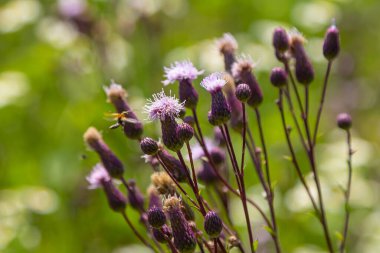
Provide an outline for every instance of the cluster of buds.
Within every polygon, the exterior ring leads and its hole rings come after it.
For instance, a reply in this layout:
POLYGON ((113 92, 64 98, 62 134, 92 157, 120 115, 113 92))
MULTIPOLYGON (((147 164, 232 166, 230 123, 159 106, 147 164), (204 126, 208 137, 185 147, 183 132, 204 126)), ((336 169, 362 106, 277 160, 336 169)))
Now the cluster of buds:
MULTIPOLYGON (((144 108, 148 121, 158 121, 161 128, 160 141, 143 135, 143 124, 138 118, 126 99, 126 92, 121 85, 113 83, 105 89, 108 100, 114 107, 118 117, 116 126, 122 126, 125 136, 132 140, 138 141, 145 160, 153 169, 146 199, 139 189, 135 180, 124 180, 124 164, 111 150, 94 127, 90 127, 83 136, 86 144, 99 155, 101 163, 96 165, 87 179, 91 189, 103 188, 112 210, 120 212, 140 240, 154 252, 163 252, 167 247, 171 252, 189 253, 194 252, 198 246, 200 251, 225 252, 233 246, 244 252, 244 245, 236 232, 231 225, 235 214, 231 214, 230 199, 235 197, 241 200, 247 225, 250 252, 256 252, 248 205, 251 205, 258 210, 270 233, 276 253, 281 251, 268 156, 268 150, 265 143, 264 129, 262 125, 259 108, 263 101, 262 90, 254 73, 255 64, 249 56, 236 56, 238 45, 236 39, 230 34, 225 34, 215 43, 224 59, 224 72, 211 73, 198 83, 211 94, 210 109, 207 116, 208 121, 214 129, 214 137, 210 139, 204 137, 197 111, 199 96, 194 84, 196 79, 205 72, 198 69, 189 61, 178 61, 164 68, 164 86, 178 82, 179 86, 178 99, 170 92, 161 91, 153 95, 144 108), (245 175, 250 175, 251 171, 245 171, 245 153, 247 149, 256 175, 264 191, 270 214, 266 214, 246 191, 245 175), (125 212, 127 204, 141 214, 140 224, 145 227, 149 240, 139 234, 125 212), (248 118, 247 109, 252 109, 256 116, 255 128, 259 130, 258 136, 252 133, 248 118), (115 186, 113 179, 121 181, 125 188, 126 195, 115 186), (211 196, 218 196, 217 201, 213 198, 209 200, 201 190, 204 186, 211 196), (229 128, 233 129, 239 135, 239 139, 232 139, 229 128), (204 227, 197 227, 196 219, 201 219, 204 227), (236 150, 242 150, 240 163, 236 150), (242 149, 235 149, 240 142, 242 149), (260 147, 258 143, 255 138, 260 138, 260 147), (188 153, 187 159, 182 153, 188 153)), ((284 98, 287 103, 314 172, 317 188, 321 196, 314 150, 328 77, 326 76, 313 139, 308 116, 308 87, 314 79, 315 73, 304 46, 305 40, 298 32, 288 33, 284 28, 276 28, 273 34, 273 44, 275 55, 283 66, 273 68, 270 74, 270 82, 280 91, 277 103, 280 112, 287 143, 292 156, 292 161, 306 190, 310 193, 309 185, 305 181, 297 160, 283 108, 284 98), (304 86, 306 91, 305 104, 300 100, 296 81, 304 86), (293 111, 296 104, 302 114, 300 119, 293 111), (299 103, 293 104, 291 92, 295 93, 299 103), (304 132, 301 128, 299 121, 303 122, 304 132)), ((327 31, 323 47, 323 54, 329 63, 329 68, 339 52, 339 30, 333 25, 327 31)), ((323 226, 326 240, 330 253, 334 252, 323 207, 314 203, 322 203, 322 197, 317 201, 309 194, 319 220, 323 226)), ((337 119, 337 125, 349 134, 352 118, 347 114, 340 114, 337 119)))

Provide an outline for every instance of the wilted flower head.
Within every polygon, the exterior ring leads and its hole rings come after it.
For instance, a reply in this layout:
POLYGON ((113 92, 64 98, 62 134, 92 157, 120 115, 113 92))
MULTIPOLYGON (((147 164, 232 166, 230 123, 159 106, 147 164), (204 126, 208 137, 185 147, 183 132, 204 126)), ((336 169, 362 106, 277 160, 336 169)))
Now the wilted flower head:
POLYGON ((151 180, 152 184, 160 194, 165 195, 171 195, 176 193, 176 186, 174 182, 166 172, 156 172, 151 175, 151 180))
POLYGON ((238 49, 238 44, 235 38, 229 33, 224 33, 222 37, 216 40, 216 44, 220 52, 224 54, 225 53, 232 53, 238 49))
POLYGON ((218 72, 214 73, 213 73, 203 79, 200 85, 204 88, 211 93, 213 93, 222 89, 222 87, 228 82, 224 79, 223 78, 223 74, 218 72))
POLYGON ((166 81, 165 79, 162 84, 167 85, 173 83, 176 81, 185 80, 192 80, 196 79, 199 75, 203 73, 205 71, 196 69, 193 65, 189 60, 184 60, 186 61, 177 61, 170 65, 170 67, 164 67, 166 81))
POLYGON ((121 85, 116 83, 112 80, 111 79, 111 84, 108 86, 104 86, 103 88, 107 96, 108 100, 108 102, 112 102, 115 98, 124 98, 127 96, 127 92, 126 91, 121 85))
POLYGON ((90 173, 86 178, 86 179, 89 184, 88 188, 90 189, 94 189, 102 187, 104 183, 109 181, 112 179, 111 178, 107 171, 101 163, 99 163, 95 165, 90 173))
POLYGON ((176 118, 179 114, 184 108, 184 103, 180 103, 178 99, 174 96, 169 95, 169 96, 166 95, 163 90, 162 91, 153 95, 153 99, 148 99, 148 103, 147 103, 144 108, 146 114, 147 112, 149 120, 156 120, 158 119, 162 121, 169 118, 172 119, 176 118))
POLYGON ((256 65, 250 56, 242 55, 241 56, 237 58, 237 60, 232 66, 232 73, 233 77, 237 79, 241 79, 241 76, 243 72, 251 72, 256 65))

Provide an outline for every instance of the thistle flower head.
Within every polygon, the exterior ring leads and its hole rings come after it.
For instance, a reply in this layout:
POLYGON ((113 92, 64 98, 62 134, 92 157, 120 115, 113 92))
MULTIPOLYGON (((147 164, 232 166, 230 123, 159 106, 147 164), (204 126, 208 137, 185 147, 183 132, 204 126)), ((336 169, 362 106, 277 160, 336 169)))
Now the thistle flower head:
POLYGON ((254 68, 256 65, 252 59, 251 57, 244 55, 239 56, 236 61, 232 66, 232 74, 234 78, 239 79, 241 78, 241 74, 244 72, 251 72, 254 68))
POLYGON ((166 222, 166 218, 165 214, 162 209, 163 208, 158 207, 154 206, 156 207, 151 207, 148 211, 148 222, 152 227, 159 228, 163 226, 166 222))
POLYGON ((152 99, 148 99, 148 103, 144 106, 145 113, 149 115, 148 116, 149 120, 158 120, 156 119, 163 121, 168 118, 173 119, 179 116, 180 112, 184 109, 184 103, 180 103, 178 99, 174 96, 169 95, 169 96, 166 95, 163 90, 161 92, 157 93, 152 96, 152 99))
POLYGON ((235 38, 229 33, 224 33, 222 37, 216 40, 216 44, 218 49, 222 54, 227 53, 232 53, 238 49, 238 44, 235 38))
POLYGON ((325 36, 323 47, 323 54, 327 60, 331 60, 335 58, 339 53, 340 49, 340 44, 339 31, 337 27, 333 24, 328 29, 325 36))
POLYGON ((350 115, 351 114, 345 113, 340 113, 337 117, 337 123, 338 127, 344 130, 347 130, 351 128, 352 124, 352 119, 350 115))
POLYGON ((109 181, 112 179, 111 178, 107 171, 101 163, 99 163, 95 165, 90 173, 86 178, 86 179, 89 184, 88 188, 90 189, 94 189, 102 187, 104 183, 109 181))
POLYGON ((195 79, 204 72, 203 70, 199 70, 194 67, 192 63, 188 60, 184 60, 186 61, 177 61, 170 65, 170 67, 164 67, 165 75, 163 76, 167 79, 162 82, 166 87, 166 85, 174 83, 175 81, 186 80, 193 80, 195 79))
POLYGON ((284 28, 280 27, 279 27, 274 30, 272 43, 276 51, 282 52, 286 51, 289 47, 289 37, 287 33, 284 28))
POLYGON ((290 37, 290 42, 292 46, 294 43, 298 43, 302 44, 306 43, 306 39, 305 38, 300 31, 299 32, 296 28, 292 28, 290 31, 289 35, 290 37))
POLYGON ((174 182, 166 172, 157 172, 151 175, 151 181, 153 185, 160 194, 165 195, 170 195, 175 194, 176 190, 176 186, 174 182))
POLYGON ((222 87, 228 82, 224 79, 223 78, 223 74, 218 72, 214 73, 213 73, 203 79, 200 85, 204 88, 211 93, 215 92, 222 89, 222 87))
POLYGON ((127 93, 125 89, 119 84, 115 83, 112 79, 111 82, 112 83, 108 86, 104 86, 103 88, 107 96, 108 100, 108 102, 110 102, 115 98, 123 98, 127 97, 127 93))
POLYGON ((223 223, 221 219, 215 212, 211 211, 210 211, 206 214, 204 222, 204 228, 206 232, 211 238, 218 238, 223 228, 223 223))

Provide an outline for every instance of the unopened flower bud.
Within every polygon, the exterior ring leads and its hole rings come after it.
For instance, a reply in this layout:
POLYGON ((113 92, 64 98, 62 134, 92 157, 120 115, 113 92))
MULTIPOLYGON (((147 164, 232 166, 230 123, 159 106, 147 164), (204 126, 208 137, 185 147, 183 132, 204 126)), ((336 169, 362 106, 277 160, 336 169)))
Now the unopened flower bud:
POLYGON ((155 228, 154 229, 153 227, 152 232, 154 239, 161 243, 167 243, 167 240, 171 240, 172 236, 172 234, 170 228, 166 225, 165 225, 160 228, 161 229, 155 228))
POLYGON ((135 181, 133 180, 129 180, 128 183, 128 189, 127 187, 128 193, 128 200, 130 204, 134 209, 144 212, 144 197, 140 190, 138 188, 135 181))
POLYGON ((158 151, 159 148, 157 142, 151 138, 147 137, 146 137, 142 139, 140 143, 141 150, 142 150, 144 154, 149 155, 155 155, 158 151))
POLYGON ((344 130, 347 130, 351 128, 352 124, 352 119, 350 115, 346 113, 340 113, 337 117, 337 123, 338 127, 344 130))
POLYGON ((211 211, 210 211, 206 214, 204 222, 204 228, 206 232, 211 238, 218 238, 223 228, 223 223, 221 219, 215 212, 211 211))
POLYGON ((198 179, 202 181, 207 184, 211 184, 217 181, 218 179, 217 175, 216 174, 209 163, 205 161, 202 160, 202 166, 199 171, 198 169, 197 175, 198 179))
POLYGON ((192 138, 194 135, 194 130, 189 124, 185 123, 182 123, 178 125, 177 129, 177 133, 176 133, 179 139, 184 142, 189 142, 192 138))
POLYGON ((109 181, 108 181, 103 184, 103 188, 106 194, 109 205, 113 211, 114 210, 116 212, 124 212, 124 211, 126 207, 127 200, 125 196, 114 186, 111 180, 109 181))
POLYGON ((252 94, 250 87, 246 84, 244 83, 242 83, 238 85, 235 92, 236 97, 242 102, 244 103, 248 101, 252 94))
POLYGON ((148 221, 151 226, 155 228, 159 228, 163 226, 166 222, 166 218, 165 214, 161 208, 157 207, 153 207, 148 210, 148 221))
POLYGON ((106 170, 107 170, 111 177, 118 178, 122 177, 124 171, 124 167, 122 163, 103 140, 101 134, 94 127, 90 127, 84 134, 84 140, 87 145, 91 148, 96 151, 100 158, 106 170))
POLYGON ((339 31, 335 25, 332 25, 327 31, 325 37, 323 47, 323 54, 327 60, 331 60, 335 58, 338 54, 340 50, 340 46, 339 31))
POLYGON ((287 85, 287 75, 286 71, 282 68, 278 67, 272 69, 270 77, 270 80, 273 85, 274 86, 279 88, 287 85))
POLYGON ((195 122, 193 117, 191 116, 187 116, 183 118, 183 122, 184 122, 188 124, 193 127, 195 122))
POLYGON ((290 45, 289 41, 289 37, 287 33, 284 28, 279 27, 274 30, 273 37, 273 45, 276 51, 278 51, 282 53, 289 49, 289 45, 290 45))
POLYGON ((218 166, 219 165, 223 164, 225 161, 225 154, 221 149, 217 147, 213 147, 209 152, 212 160, 214 164, 218 166))
POLYGON ((165 150, 159 150, 158 154, 163 163, 173 176, 178 182, 185 182, 187 179, 186 175, 186 171, 188 168, 183 167, 182 163, 168 152, 165 150))

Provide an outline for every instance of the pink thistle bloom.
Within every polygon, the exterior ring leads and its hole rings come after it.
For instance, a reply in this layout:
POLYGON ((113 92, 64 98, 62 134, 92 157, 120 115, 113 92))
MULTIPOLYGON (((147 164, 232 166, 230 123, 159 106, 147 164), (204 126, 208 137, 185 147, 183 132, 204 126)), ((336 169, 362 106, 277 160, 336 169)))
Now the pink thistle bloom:
POLYGON ((94 189, 102 187, 104 183, 109 182, 111 179, 110 175, 101 163, 99 163, 94 166, 92 171, 90 173, 86 178, 86 179, 89 184, 88 188, 90 189, 94 189))
POLYGON ((210 75, 203 79, 200 85, 204 88, 211 93, 213 93, 221 90, 222 88, 227 82, 224 78, 223 80, 223 74, 218 72, 210 75))
POLYGON ((180 103, 178 99, 174 96, 169 95, 168 97, 163 90, 162 91, 153 95, 152 99, 148 99, 148 103, 144 106, 144 110, 148 115, 148 119, 153 121, 158 119, 162 121, 169 119, 173 119, 178 117, 180 113, 184 108, 184 102, 180 103))
POLYGON ((243 56, 238 57, 237 61, 232 65, 232 74, 234 78, 241 78, 241 74, 245 71, 250 72, 253 70, 256 65, 253 61, 251 57, 245 55, 241 55, 243 56))
POLYGON ((204 72, 203 70, 199 70, 194 67, 192 63, 188 60, 184 60, 186 61, 180 61, 182 62, 177 61, 170 65, 170 67, 164 67, 165 75, 163 76, 167 79, 162 82, 165 86, 174 83, 175 81, 188 80, 193 80, 195 79, 204 72))

